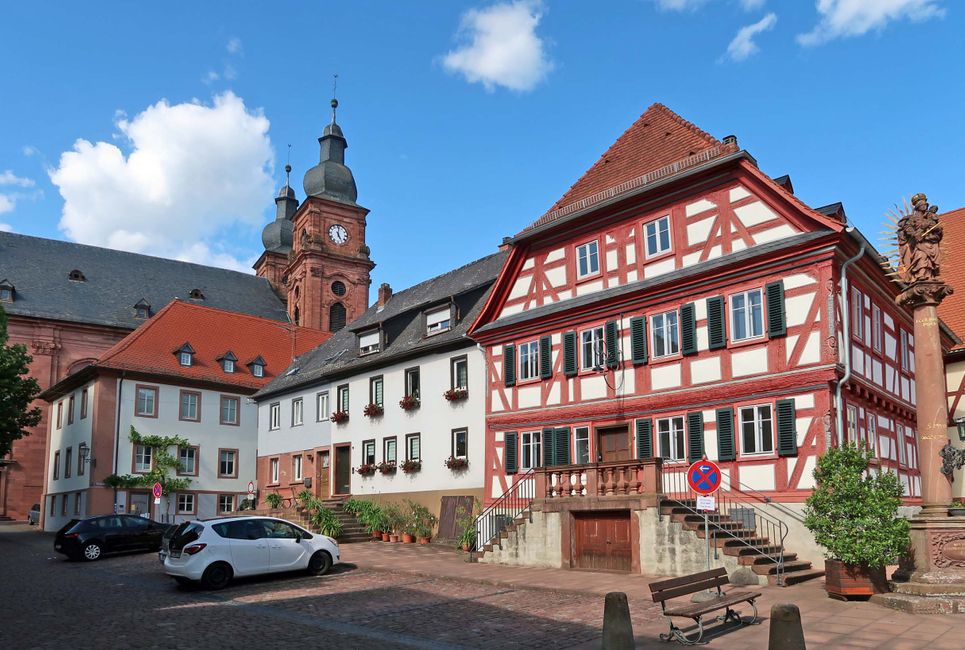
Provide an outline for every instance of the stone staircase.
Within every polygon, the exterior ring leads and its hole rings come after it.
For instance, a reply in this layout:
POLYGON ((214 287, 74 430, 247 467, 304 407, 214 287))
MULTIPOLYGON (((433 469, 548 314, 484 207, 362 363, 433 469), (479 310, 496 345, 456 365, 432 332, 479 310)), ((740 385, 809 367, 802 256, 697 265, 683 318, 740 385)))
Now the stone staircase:
MULTIPOLYGON (((336 538, 340 544, 372 541, 372 537, 353 515, 343 510, 344 498, 322 499, 323 506, 333 511, 342 524, 342 533, 336 538)), ((241 516, 245 515, 268 516, 284 519, 313 532, 319 532, 311 524, 308 512, 304 510, 299 506, 295 505, 290 508, 280 508, 276 509, 262 508, 232 513, 241 516)))

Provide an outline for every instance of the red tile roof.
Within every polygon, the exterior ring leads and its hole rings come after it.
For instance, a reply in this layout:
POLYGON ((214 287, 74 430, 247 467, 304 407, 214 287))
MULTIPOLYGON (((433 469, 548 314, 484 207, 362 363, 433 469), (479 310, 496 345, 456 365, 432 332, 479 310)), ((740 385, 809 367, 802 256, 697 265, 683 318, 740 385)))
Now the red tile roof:
MULTIPOLYGON (((941 272, 943 280, 956 291, 941 303, 938 309, 940 317, 961 339, 965 340, 965 257, 950 254, 954 251, 959 252, 965 249, 965 207, 939 215, 944 231, 942 246, 944 254, 942 259, 941 272)), ((965 342, 956 347, 957 349, 965 348, 965 342)))
POLYGON ((174 300, 141 326, 103 354, 95 365, 99 367, 155 374, 197 381, 206 381, 254 389, 261 388, 289 366, 293 357, 302 354, 326 341, 332 334, 280 322, 174 300), (195 352, 192 366, 181 366, 175 351, 188 342, 195 352), (225 373, 217 360, 230 350, 237 358, 235 373, 225 373), (264 377, 254 377, 248 363, 260 355, 266 363, 264 377))

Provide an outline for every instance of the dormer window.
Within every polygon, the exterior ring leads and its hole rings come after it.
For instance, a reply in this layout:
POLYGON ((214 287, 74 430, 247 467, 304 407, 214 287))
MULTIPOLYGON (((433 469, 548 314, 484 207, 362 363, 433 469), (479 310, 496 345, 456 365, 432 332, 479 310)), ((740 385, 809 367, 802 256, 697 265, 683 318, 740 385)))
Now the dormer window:
POLYGON ((189 298, 195 300, 204 300, 205 298, 203 293, 200 289, 196 288, 189 291, 189 298))
POLYGON ((76 282, 85 282, 86 278, 82 272, 78 269, 74 269, 68 273, 68 280, 76 282))
POLYGON ((235 373, 235 366, 237 358, 230 350, 217 359, 221 364, 222 368, 225 373, 235 373))
POLYGON ((262 357, 258 356, 247 364, 250 368, 253 376, 258 378, 265 377, 265 369, 266 363, 262 357))
POLYGON ((193 365, 193 357, 195 352, 188 342, 187 342, 175 351, 180 365, 185 367, 189 367, 193 365))
POLYGON ((143 298, 134 305, 135 315, 136 319, 146 319, 150 317, 150 313, 151 307, 143 298))
POLYGON ((426 313, 426 335, 428 336, 444 332, 451 329, 452 319, 451 307, 449 305, 426 313))
POLYGON ((5 279, 0 282, 0 301, 5 302, 13 302, 15 295, 15 287, 5 279))
POLYGON ((359 335, 359 355, 365 355, 374 353, 380 351, 380 330, 376 330, 359 335))

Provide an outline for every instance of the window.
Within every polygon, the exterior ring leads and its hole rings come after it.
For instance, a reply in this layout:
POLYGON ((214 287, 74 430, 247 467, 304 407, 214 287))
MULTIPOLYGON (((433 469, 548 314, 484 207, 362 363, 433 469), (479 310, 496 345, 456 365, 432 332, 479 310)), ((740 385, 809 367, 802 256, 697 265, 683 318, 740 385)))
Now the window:
POLYGON ((74 496, 74 515, 81 515, 81 504, 82 494, 78 492, 74 496))
POLYGON ((220 396, 220 423, 224 425, 237 425, 240 423, 239 416, 240 398, 231 396, 220 396))
POLYGON ((362 463, 370 465, 374 464, 376 461, 375 440, 368 440, 362 442, 362 463))
POLYGON ((331 285, 331 290, 333 294, 340 297, 346 295, 346 287, 344 283, 340 281, 336 280, 331 285))
POLYGON ((56 426, 58 430, 62 428, 63 424, 63 401, 59 401, 57 405, 56 426))
POLYGON ((54 455, 53 474, 53 479, 55 480, 59 479, 60 471, 60 452, 56 451, 54 455))
POLYGON ((589 443, 589 427, 581 427, 575 429, 575 462, 578 464, 586 464, 590 462, 589 443))
POLYGON ((269 430, 276 430, 280 428, 280 403, 274 403, 269 406, 269 430))
POLYGON ((451 388, 458 389, 468 389, 468 362, 467 357, 463 356, 451 359, 451 388))
POLYGON ((72 474, 73 457, 72 456, 72 447, 68 447, 65 452, 64 474, 64 478, 70 478, 72 474))
POLYGON ((684 419, 681 415, 677 417, 658 419, 656 423, 660 447, 660 453, 662 458, 672 461, 679 461, 684 460, 686 453, 684 438, 684 419))
POLYGON ((384 439, 383 444, 383 460, 387 463, 393 463, 397 462, 397 439, 395 436, 384 439))
POLYGON ((237 459, 238 451, 233 449, 219 449, 219 478, 237 478, 237 459))
POLYGON ((447 331, 451 329, 451 307, 448 305, 443 308, 437 309, 426 313, 426 335, 432 335, 447 331))
POLYGON ((455 458, 467 458, 468 454, 468 430, 464 428, 462 429, 456 429, 452 431, 452 456, 455 458))
POLYGON ((180 397, 179 420, 186 421, 190 421, 199 422, 201 417, 200 410, 201 393, 192 391, 187 391, 181 390, 180 397))
POLYGON ((55 513, 56 495, 50 497, 50 515, 54 517, 55 513))
POLYGON ((222 360, 222 366, 225 373, 234 373, 235 369, 235 364, 234 360, 228 359, 226 358, 222 360))
POLYGON ((321 392, 316 395, 316 420, 319 421, 327 420, 330 416, 329 407, 329 395, 327 391, 325 392, 321 392))
POLYGON ((177 510, 178 514, 195 514, 195 495, 191 493, 179 493, 177 497, 177 510))
POLYGON ((645 224, 644 226, 646 245, 646 257, 651 257, 670 250, 671 246, 669 227, 669 216, 663 216, 663 217, 645 224))
POLYGON ((370 378, 369 387, 370 390, 369 403, 379 406, 383 406, 383 378, 381 376, 370 378))
POLYGON ((852 312, 851 316, 852 328, 852 335, 857 338, 863 338, 863 326, 864 322, 863 313, 863 298, 862 293, 856 288, 852 288, 852 312))
POLYGON ((74 419, 74 408, 75 400, 74 395, 71 395, 68 401, 67 418, 67 424, 69 425, 73 423, 74 419))
POLYGON ((189 447, 179 447, 179 463, 178 474, 189 475, 198 475, 198 469, 197 459, 198 455, 198 447, 191 446, 189 447))
POLYGON ((364 355, 374 353, 380 351, 380 332, 378 330, 359 335, 359 354, 364 355))
POLYGON ((301 426, 303 423, 303 398, 292 399, 291 406, 291 426, 301 426))
POLYGON ((68 501, 69 495, 65 493, 61 497, 61 515, 66 517, 68 509, 68 501))
POLYGON ((871 412, 867 413, 866 434, 865 440, 871 451, 874 456, 878 456, 877 435, 877 416, 871 412))
POLYGON ((910 374, 912 365, 910 355, 910 348, 909 333, 905 330, 900 330, 900 361, 902 370, 910 374))
POLYGON ((183 351, 179 353, 179 361, 180 365, 188 367, 192 365, 192 357, 193 355, 189 352, 183 351))
POLYGON ((151 307, 149 303, 142 299, 137 302, 134 306, 135 312, 135 317, 139 319, 145 319, 149 317, 150 313, 151 307))
POLYGON ((875 352, 882 352, 882 314, 880 308, 876 305, 872 305, 872 346, 875 352))
POLYGON ((581 332, 581 349, 582 369, 589 370, 603 364, 604 340, 604 329, 602 326, 581 332))
POLYGON ((410 434, 406 436, 406 456, 408 460, 421 460, 421 437, 419 433, 414 434, 410 434))
POLYGON ((745 407, 740 409, 740 419, 742 447, 741 451, 742 455, 761 454, 772 453, 774 449, 771 405, 761 405, 759 406, 745 407))
POLYGON ((334 332, 338 331, 344 327, 346 323, 346 308, 340 303, 333 303, 329 310, 329 331, 334 332))
POLYGON ((11 285, 6 281, 2 281, 4 282, 0 282, 0 301, 7 302, 13 302, 15 288, 11 285))
POLYGON ((157 405, 158 389, 154 387, 137 386, 136 391, 136 404, 135 415, 143 417, 157 417, 157 405))
POLYGON ((763 336, 763 319, 762 294, 760 289, 757 289, 732 295, 730 299, 731 319, 731 332, 732 340, 738 341, 756 338, 763 336))
POLYGON ((292 475, 294 481, 302 481, 302 455, 296 455, 292 457, 292 475))
POLYGON ((264 364, 255 363, 251 365, 252 371, 253 376, 260 378, 264 376, 264 364))
POLYGON ((679 336, 678 315, 676 310, 651 316, 651 325, 653 357, 663 357, 679 353, 679 336))
POLYGON ((88 389, 84 388, 81 393, 80 419, 86 419, 87 415, 88 403, 88 389))
POLYGON ((146 473, 151 471, 153 464, 153 448, 146 445, 137 444, 134 448, 134 467, 133 471, 136 473, 146 473))
POLYGON ((234 495, 226 494, 221 494, 218 498, 218 510, 219 514, 225 514, 234 511, 234 495))
POLYGON ((522 454, 520 468, 526 470, 539 466, 542 457, 541 452, 541 432, 535 431, 533 432, 525 432, 521 433, 521 450, 522 454))
POLYGON ((524 343, 519 346, 519 376, 520 380, 527 380, 538 376, 538 341, 531 341, 533 342, 524 343))
POLYGON ((89 446, 85 443, 80 443, 78 446, 77 473, 78 476, 85 476, 85 466, 89 451, 89 446))
POLYGON ((903 466, 907 466, 907 461, 906 454, 907 456, 905 426, 897 422, 895 427, 897 447, 897 454, 899 465, 903 466))
POLYGON ((273 484, 277 484, 279 481, 279 473, 278 469, 279 461, 277 458, 271 458, 270 461, 270 482, 273 484))
POLYGON ((405 396, 410 396, 418 399, 420 395, 420 372, 419 368, 412 368, 405 371, 405 396))
POLYGON ((599 272, 598 241, 592 241, 576 247, 577 259, 577 277, 581 278, 593 275, 599 272))
POLYGON ((858 411, 856 406, 850 405, 847 408, 847 436, 846 441, 853 442, 858 442, 858 411))
POLYGON ((349 412, 349 385, 345 384, 337 388, 337 393, 338 411, 349 412))

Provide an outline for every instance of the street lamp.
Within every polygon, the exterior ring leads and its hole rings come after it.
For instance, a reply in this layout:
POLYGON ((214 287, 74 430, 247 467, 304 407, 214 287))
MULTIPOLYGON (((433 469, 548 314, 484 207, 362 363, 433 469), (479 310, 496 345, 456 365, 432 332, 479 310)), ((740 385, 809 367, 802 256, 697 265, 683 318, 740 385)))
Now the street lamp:
POLYGON ((90 457, 90 449, 87 443, 80 443, 78 447, 79 456, 82 463, 89 463, 92 467, 96 466, 96 459, 90 457))

